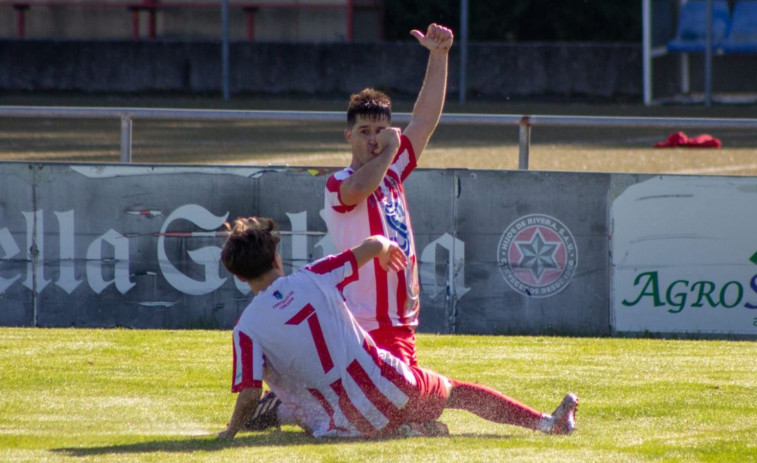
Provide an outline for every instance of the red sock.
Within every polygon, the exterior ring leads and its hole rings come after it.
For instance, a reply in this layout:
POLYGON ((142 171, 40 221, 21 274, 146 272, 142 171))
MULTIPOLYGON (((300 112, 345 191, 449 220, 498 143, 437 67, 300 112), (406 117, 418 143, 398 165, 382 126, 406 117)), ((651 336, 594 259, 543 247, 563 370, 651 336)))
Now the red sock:
POLYGON ((463 409, 475 414, 484 419, 498 423, 514 425, 537 430, 543 414, 495 390, 482 385, 458 381, 450 379, 453 387, 447 407, 455 409, 463 409))

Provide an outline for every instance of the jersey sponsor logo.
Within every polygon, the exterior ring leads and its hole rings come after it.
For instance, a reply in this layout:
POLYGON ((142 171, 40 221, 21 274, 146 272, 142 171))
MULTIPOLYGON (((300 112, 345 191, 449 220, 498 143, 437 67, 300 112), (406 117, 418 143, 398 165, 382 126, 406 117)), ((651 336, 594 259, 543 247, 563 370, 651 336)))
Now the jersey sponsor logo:
POLYGON ((294 298, 294 294, 293 291, 288 292, 285 296, 277 290, 272 294, 278 301, 272 307, 276 310, 282 310, 288 307, 292 302, 294 298))
POLYGON ((407 256, 411 255, 410 235, 407 223, 407 214, 402 202, 392 195, 388 195, 384 203, 384 211, 389 231, 388 236, 397 243, 407 256))
POLYGON ((497 257, 500 271, 508 285, 517 292, 526 296, 540 298, 549 297, 558 293, 568 286, 574 276, 577 267, 578 251, 574 237, 568 228, 556 218, 543 214, 530 214, 517 219, 505 229, 500 239, 497 251, 497 257))

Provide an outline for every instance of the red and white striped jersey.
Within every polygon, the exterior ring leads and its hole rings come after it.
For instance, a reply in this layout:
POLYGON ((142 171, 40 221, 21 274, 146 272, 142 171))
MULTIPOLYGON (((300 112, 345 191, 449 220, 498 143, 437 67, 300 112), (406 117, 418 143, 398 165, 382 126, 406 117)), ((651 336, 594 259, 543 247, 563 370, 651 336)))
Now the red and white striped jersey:
POLYGON ((278 278, 267 288, 256 295, 241 316, 233 331, 234 359, 232 391, 236 392, 249 387, 260 387, 263 380, 294 414, 299 423, 317 437, 347 437, 370 436, 387 426, 390 422, 417 392, 417 381, 411 369, 387 352, 376 347, 372 340, 358 324, 347 308, 341 292, 347 284, 357 279, 357 264, 353 252, 347 250, 338 255, 326 257, 288 276, 278 278))
POLYGON ((373 235, 382 235, 398 243, 408 256, 408 265, 404 272, 384 272, 376 260, 363 266, 359 271, 359 280, 345 289, 344 293, 350 309, 362 327, 368 331, 391 326, 417 328, 420 304, 417 259, 412 226, 404 190, 403 183, 417 165, 414 151, 409 139, 403 134, 398 152, 378 188, 365 200, 356 205, 348 206, 343 203, 340 196, 341 184, 353 174, 354 170, 349 167, 335 173, 328 179, 325 191, 324 219, 336 249, 346 249, 358 245, 367 237, 373 235))

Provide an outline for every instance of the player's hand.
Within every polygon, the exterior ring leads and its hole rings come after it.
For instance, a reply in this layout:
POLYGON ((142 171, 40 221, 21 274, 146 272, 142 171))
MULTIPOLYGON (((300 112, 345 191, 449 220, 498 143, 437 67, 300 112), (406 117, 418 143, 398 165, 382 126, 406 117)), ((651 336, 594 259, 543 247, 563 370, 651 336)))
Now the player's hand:
POLYGON ((377 256, 381 268, 387 271, 392 270, 397 272, 405 268, 407 264, 407 257, 403 250, 399 246, 396 242, 392 241, 385 237, 379 235, 377 237, 383 246, 382 252, 377 256))
POLYGON ((425 36, 420 30, 415 29, 410 32, 419 42, 423 46, 431 51, 437 51, 448 52, 452 45, 454 37, 452 30, 444 26, 433 23, 428 26, 425 36))
POLYGON ((374 151, 374 154, 379 155, 388 151, 390 151, 392 156, 395 155, 400 144, 401 129, 395 127, 387 127, 379 132, 376 138, 376 143, 377 145, 374 151))

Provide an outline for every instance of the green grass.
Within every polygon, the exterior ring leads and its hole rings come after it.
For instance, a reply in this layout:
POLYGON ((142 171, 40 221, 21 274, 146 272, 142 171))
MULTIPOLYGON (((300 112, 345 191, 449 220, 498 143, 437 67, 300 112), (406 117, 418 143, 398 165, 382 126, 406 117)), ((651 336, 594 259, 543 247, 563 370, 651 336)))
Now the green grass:
POLYGON ((578 461, 755 461, 757 454, 757 346, 754 342, 441 335, 419 334, 420 364, 452 377, 486 384, 543 411, 551 411, 567 391, 576 391, 581 398, 577 432, 571 437, 546 436, 519 428, 489 423, 462 411, 446 411, 442 417, 451 430, 450 438, 418 438, 375 441, 318 441, 307 436, 296 427, 284 427, 282 432, 243 433, 232 443, 221 443, 209 435, 224 428, 233 407, 234 395, 230 392, 231 344, 229 331, 164 331, 0 328, 0 461, 204 461, 304 461, 578 461))

